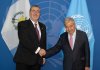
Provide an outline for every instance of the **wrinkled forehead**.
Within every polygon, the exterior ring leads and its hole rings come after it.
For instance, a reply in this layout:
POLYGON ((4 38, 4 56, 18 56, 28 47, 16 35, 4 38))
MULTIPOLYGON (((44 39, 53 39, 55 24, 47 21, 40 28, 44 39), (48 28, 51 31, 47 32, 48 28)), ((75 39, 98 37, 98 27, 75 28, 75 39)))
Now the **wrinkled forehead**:
POLYGON ((71 20, 67 21, 65 21, 65 27, 68 26, 75 25, 75 22, 71 20))

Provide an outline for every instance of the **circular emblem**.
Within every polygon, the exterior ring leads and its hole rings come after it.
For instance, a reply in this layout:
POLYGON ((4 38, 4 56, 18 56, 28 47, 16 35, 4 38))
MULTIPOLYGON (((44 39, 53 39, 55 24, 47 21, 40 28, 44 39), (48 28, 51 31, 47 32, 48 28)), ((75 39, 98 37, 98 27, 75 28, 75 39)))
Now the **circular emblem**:
POLYGON ((13 16, 12 21, 14 27, 17 31, 17 28, 18 22, 23 21, 27 19, 28 18, 24 16, 24 12, 22 11, 21 11, 17 13, 13 16))
POLYGON ((80 15, 74 15, 70 17, 74 18, 76 24, 76 28, 85 32, 86 32, 87 35, 89 39, 90 40, 92 36, 92 32, 91 28, 90 21, 87 20, 84 16, 80 15))

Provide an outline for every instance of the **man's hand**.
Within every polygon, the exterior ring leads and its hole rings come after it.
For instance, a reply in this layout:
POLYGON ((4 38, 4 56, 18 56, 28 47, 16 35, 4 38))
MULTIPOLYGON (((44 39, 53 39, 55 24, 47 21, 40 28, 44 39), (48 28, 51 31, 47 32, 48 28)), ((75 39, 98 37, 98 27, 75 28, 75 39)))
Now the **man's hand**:
POLYGON ((46 51, 44 49, 40 49, 39 54, 41 57, 46 55, 46 51))
POLYGON ((45 64, 46 60, 47 59, 43 58, 43 64, 45 64))
POLYGON ((85 70, 90 70, 90 68, 89 67, 85 67, 85 70))

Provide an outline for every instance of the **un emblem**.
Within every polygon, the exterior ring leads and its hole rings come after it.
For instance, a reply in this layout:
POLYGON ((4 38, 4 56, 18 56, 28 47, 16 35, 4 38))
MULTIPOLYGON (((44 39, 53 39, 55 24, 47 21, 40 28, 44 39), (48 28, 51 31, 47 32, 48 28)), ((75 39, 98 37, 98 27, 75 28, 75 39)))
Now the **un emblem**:
POLYGON ((87 18, 79 14, 78 15, 74 15, 70 17, 74 18, 76 24, 76 28, 85 32, 86 32, 87 35, 89 39, 90 40, 92 36, 92 32, 90 31, 92 31, 90 25, 91 27, 89 20, 85 19, 87 18))

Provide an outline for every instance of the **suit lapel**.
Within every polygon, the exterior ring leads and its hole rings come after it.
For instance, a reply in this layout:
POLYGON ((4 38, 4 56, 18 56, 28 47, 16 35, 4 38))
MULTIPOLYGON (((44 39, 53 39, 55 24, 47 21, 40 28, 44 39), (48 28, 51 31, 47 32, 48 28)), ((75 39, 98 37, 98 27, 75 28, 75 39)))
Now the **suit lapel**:
POLYGON ((44 28, 42 26, 40 22, 39 21, 40 32, 41 30, 41 35, 40 42, 43 36, 43 32, 44 28))
POLYGON ((79 35, 77 29, 76 31, 76 37, 74 45, 73 52, 77 49, 79 41, 79 35))
POLYGON ((66 32, 65 40, 66 38, 67 40, 66 41, 66 45, 71 52, 72 50, 69 43, 68 37, 68 33, 66 32))
POLYGON ((38 40, 38 36, 37 35, 33 24, 29 18, 29 21, 30 27, 29 27, 32 34, 32 36, 38 43, 39 41, 38 40))

